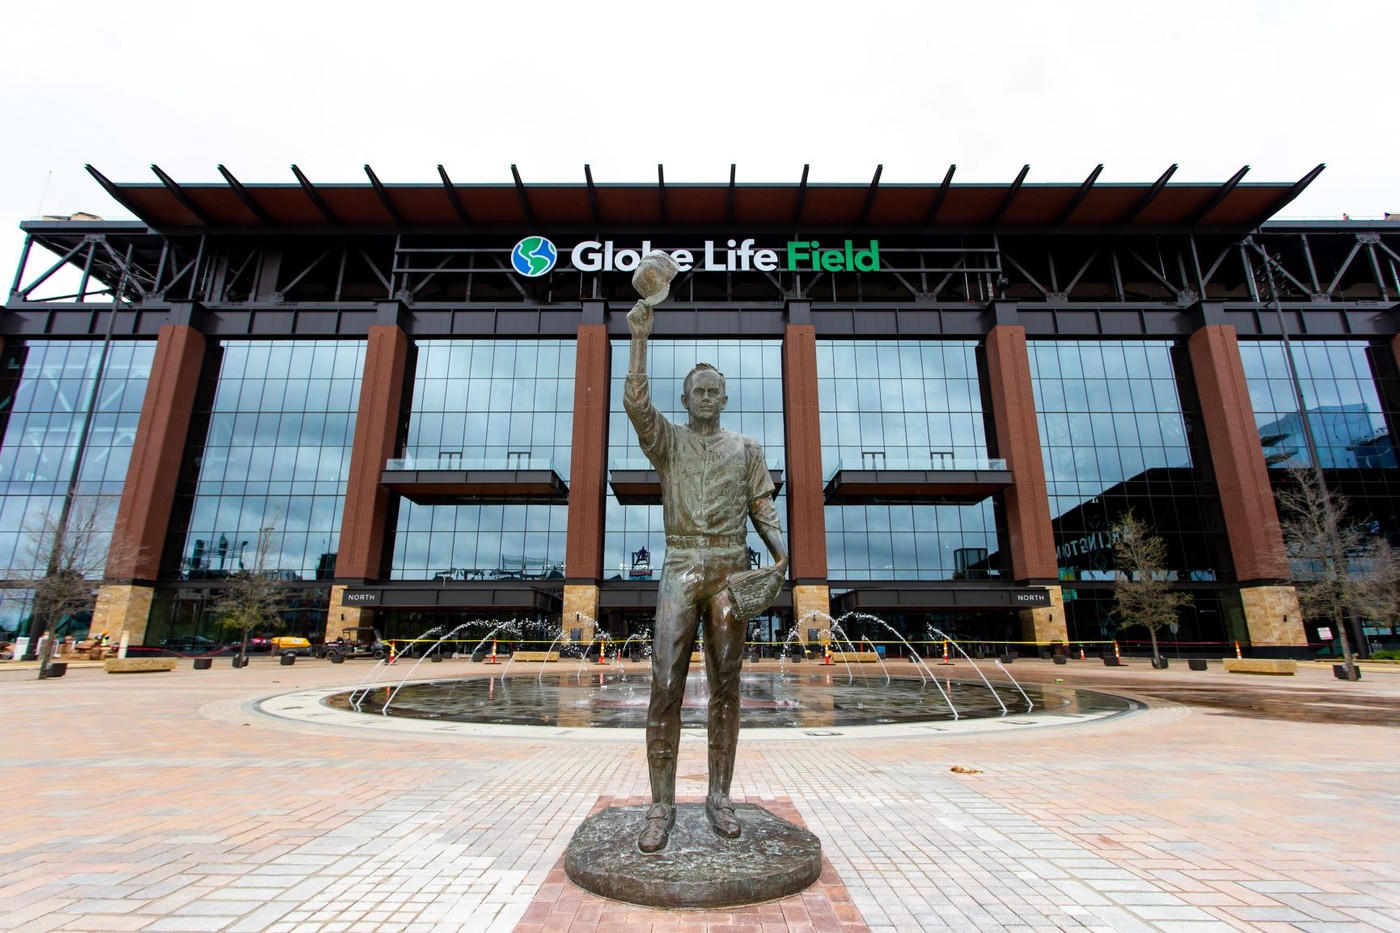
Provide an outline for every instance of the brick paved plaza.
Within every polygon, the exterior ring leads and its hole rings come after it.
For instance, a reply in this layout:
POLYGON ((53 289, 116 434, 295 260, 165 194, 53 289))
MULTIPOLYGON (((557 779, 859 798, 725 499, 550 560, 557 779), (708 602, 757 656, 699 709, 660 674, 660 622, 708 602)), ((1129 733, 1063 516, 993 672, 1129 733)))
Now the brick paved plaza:
MULTIPOLYGON (((1400 930, 1400 667, 1367 666, 1361 683, 1337 682, 1326 665, 1305 666, 1295 678, 1186 671, 1152 671, 1144 660, 1113 670, 1095 662, 1016 662, 1017 679, 1103 689, 1139 699, 1147 708, 1107 721, 1031 729, 1003 721, 969 733, 870 737, 857 728, 775 742, 741 741, 735 796, 801 822, 821 837, 828 866, 817 887, 778 903, 724 912, 659 912, 607 902, 575 889, 562 875, 562 853, 575 827, 596 807, 645 800, 646 772, 639 732, 580 738, 575 730, 402 730, 279 718, 253 706, 264 697, 358 682, 370 667, 303 660, 290 667, 262 658, 240 671, 221 658, 212 670, 120 675, 74 664, 65 677, 41 682, 23 664, 0 665, 0 691, 7 712, 3 762, 5 816, 0 841, 0 930, 167 931, 711 930, 715 931, 1102 930, 1400 930)), ((704 737, 687 732, 680 770, 682 799, 704 796, 704 737)), ((494 669, 463 660, 420 667, 422 674, 485 676, 494 669)))

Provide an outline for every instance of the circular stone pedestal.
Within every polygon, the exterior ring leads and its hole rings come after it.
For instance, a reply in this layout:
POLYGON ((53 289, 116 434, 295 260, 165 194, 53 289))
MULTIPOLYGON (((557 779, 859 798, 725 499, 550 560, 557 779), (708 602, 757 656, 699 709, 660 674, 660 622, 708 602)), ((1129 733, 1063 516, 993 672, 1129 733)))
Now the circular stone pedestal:
POLYGON ((588 818, 574 834, 565 855, 565 873, 577 886, 603 897, 644 906, 666 908, 720 908, 769 901, 798 893, 816 881, 821 871, 821 843, 817 836, 755 805, 735 804, 735 814, 744 829, 739 839, 724 839, 713 832, 701 804, 680 804, 667 847, 656 854, 642 854, 636 843, 648 806, 611 807, 588 818))

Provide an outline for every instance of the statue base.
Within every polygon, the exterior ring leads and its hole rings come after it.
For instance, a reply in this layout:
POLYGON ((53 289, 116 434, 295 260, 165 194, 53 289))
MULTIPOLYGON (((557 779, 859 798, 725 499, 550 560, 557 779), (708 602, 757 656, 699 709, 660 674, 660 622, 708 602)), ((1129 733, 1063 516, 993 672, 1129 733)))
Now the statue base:
POLYGON ((739 839, 724 839, 713 832, 702 804, 679 804, 667 847, 658 853, 644 854, 636 847, 648 805, 609 808, 589 817, 575 832, 565 854, 565 874, 582 889, 610 899, 650 907, 675 909, 731 907, 780 899, 802 891, 817 880, 821 872, 821 842, 815 835, 755 805, 736 804, 734 810, 743 830, 739 839))

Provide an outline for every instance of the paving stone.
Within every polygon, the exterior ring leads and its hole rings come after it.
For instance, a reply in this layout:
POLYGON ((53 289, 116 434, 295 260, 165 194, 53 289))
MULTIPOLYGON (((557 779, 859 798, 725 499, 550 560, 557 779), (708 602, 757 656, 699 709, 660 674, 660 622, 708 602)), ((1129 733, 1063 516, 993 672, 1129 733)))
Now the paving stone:
MULTIPOLYGON (((114 684, 79 669, 39 690, 0 673, 0 691, 13 733, 5 761, 9 799, 0 886, 0 930, 359 930, 529 930, 531 924, 665 930, 696 922, 694 916, 639 914, 612 904, 589 904, 554 871, 573 830, 594 807, 647 799, 641 741, 519 735, 489 739, 419 733, 387 739, 333 726, 262 717, 244 704, 279 691, 345 682, 347 672, 313 662, 289 669, 255 663, 245 671, 172 672, 162 684, 114 684)), ((762 905, 712 919, 712 930, 883 929, 1341 930, 1400 929, 1400 855, 1388 806, 1373 794, 1400 770, 1400 747, 1393 728, 1217 715, 1160 702, 1121 720, 1018 733, 888 739, 741 741, 734 797, 787 811, 821 838, 828 870, 796 906, 762 905), (953 764, 973 764, 982 774, 952 775, 953 764)), ((1075 678, 1074 685, 1152 689, 1153 677, 1018 663, 1017 678, 1075 678)), ((684 730, 678 791, 694 800, 704 793, 704 731, 684 730)), ((1400 712, 1400 675, 1368 673, 1366 703, 1400 712)), ((1303 667, 1287 690, 1331 690, 1330 672, 1303 667)))

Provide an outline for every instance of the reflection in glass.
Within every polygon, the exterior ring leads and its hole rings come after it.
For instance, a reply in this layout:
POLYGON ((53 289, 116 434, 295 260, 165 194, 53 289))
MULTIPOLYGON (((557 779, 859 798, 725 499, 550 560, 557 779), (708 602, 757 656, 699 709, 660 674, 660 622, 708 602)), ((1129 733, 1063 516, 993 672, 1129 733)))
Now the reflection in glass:
MULTIPOLYGON (((124 484, 156 348, 152 340, 110 343, 104 368, 92 394, 102 351, 102 341, 78 341, 35 341, 7 346, 0 356, 0 519, 0 569, 0 576, 28 577, 45 565, 33 546, 33 532, 45 514, 57 516, 74 470, 78 469, 76 489, 79 509, 97 508, 100 514, 114 516, 124 484), (90 398, 94 408, 79 466, 79 448, 90 398)), ((0 611, 0 626, 7 627, 19 603, 9 597, 0 611)), ((95 544, 104 553, 111 533, 103 530, 95 544)))
MULTIPOLYGON (((650 340, 648 368, 652 398, 657 408, 671 421, 684 424, 688 417, 680 402, 684 378, 697 362, 712 362, 724 375, 729 400, 721 419, 722 428, 757 439, 771 469, 782 469, 785 455, 783 412, 781 340, 650 340)), ((605 511, 604 576, 608 579, 659 580, 665 537, 661 505, 621 505, 615 495, 609 495, 605 511), (645 567, 634 562, 635 553, 645 549, 649 559, 645 567)), ((650 469, 623 407, 623 391, 629 351, 628 340, 614 340, 612 346, 608 455, 609 468, 650 469)), ((765 565, 769 558, 768 549, 750 525, 747 542, 752 559, 765 565)), ((777 498, 777 511, 785 526, 787 513, 785 488, 777 498)))
POLYGON ((1210 529, 1219 528, 1218 511, 1212 485, 1203 482, 1194 467, 1185 411, 1178 391, 1172 356, 1175 344, 1164 341, 1058 341, 1030 341, 1028 349, 1061 580, 1110 581, 1113 575, 1112 526, 1129 508, 1168 542, 1170 570, 1180 580, 1214 580, 1220 568, 1210 529))
MULTIPOLYGON (((446 469, 469 467, 551 469, 567 482, 570 475, 576 353, 574 340, 426 340, 418 342, 407 438, 400 456, 407 463, 431 463, 446 469)), ((540 503, 445 505, 420 505, 401 499, 392 548, 392 580, 475 580, 563 578, 567 505, 540 503)))
MULTIPOLYGON (((966 463, 986 465, 989 459, 977 366, 977 344, 972 341, 817 341, 817 365, 824 478, 832 476, 838 468, 943 468, 966 463)), ((836 580, 911 580, 990 579, 1000 575, 994 560, 999 547, 992 500, 969 505, 830 505, 826 506, 828 575, 836 580)))
POLYGON ((181 577, 191 580, 219 580, 248 566, 261 529, 274 528, 269 566, 292 580, 330 579, 333 575, 364 360, 364 341, 223 341, 219 371, 204 374, 216 383, 200 395, 209 409, 195 414, 207 418, 208 427, 196 460, 197 474, 181 556, 181 577))

